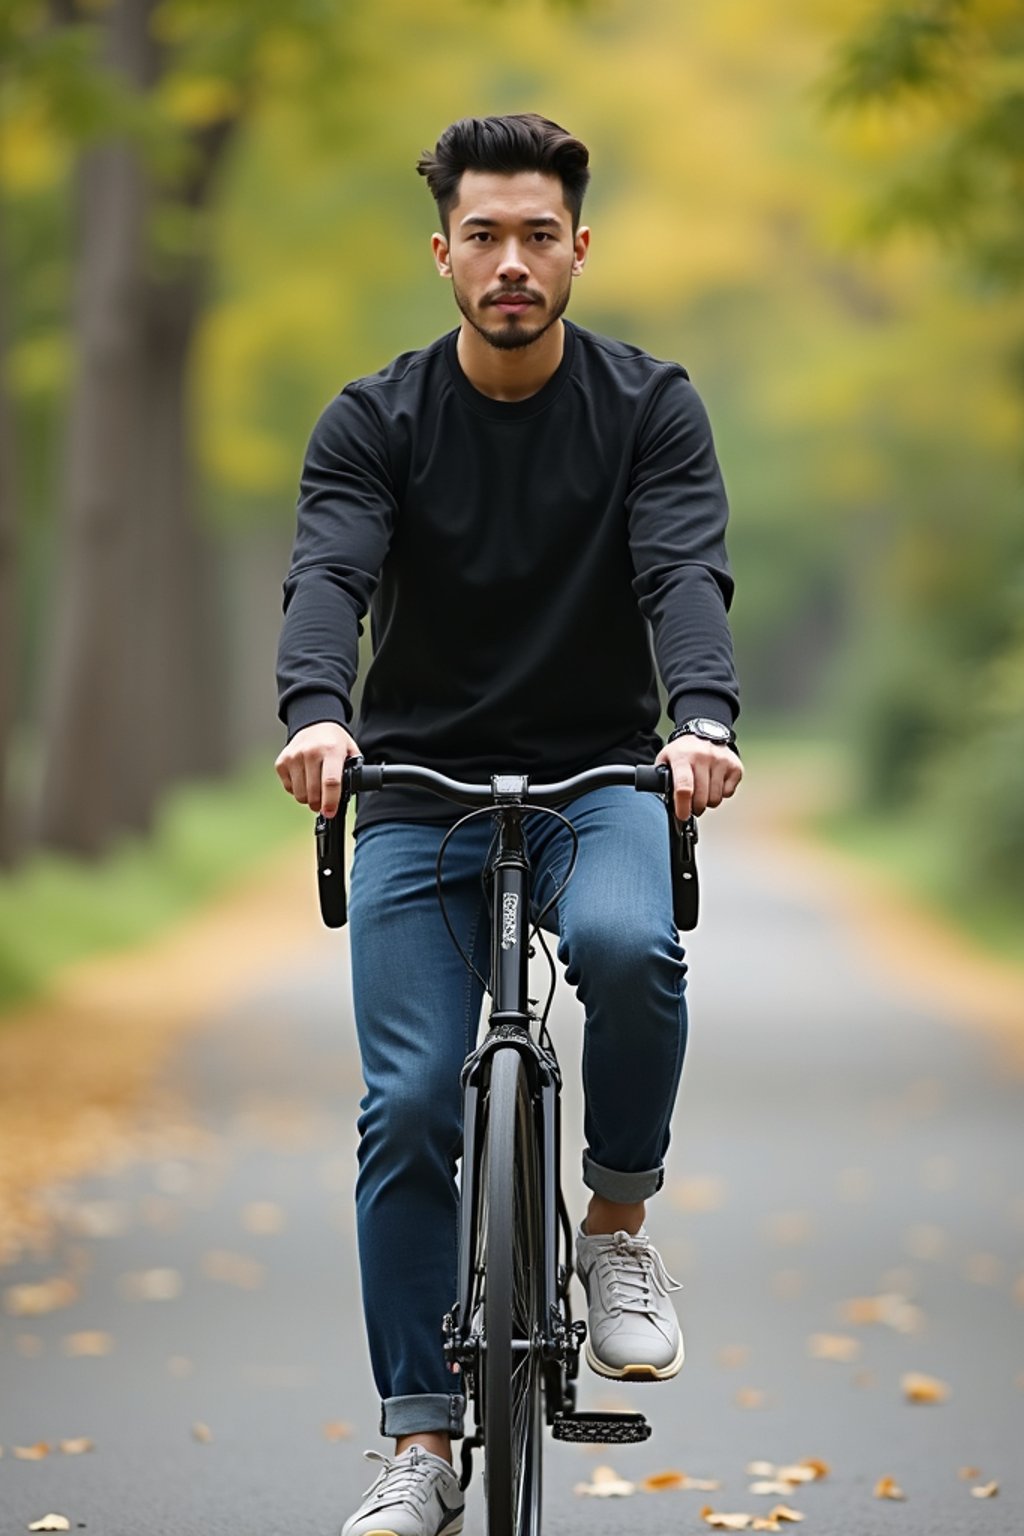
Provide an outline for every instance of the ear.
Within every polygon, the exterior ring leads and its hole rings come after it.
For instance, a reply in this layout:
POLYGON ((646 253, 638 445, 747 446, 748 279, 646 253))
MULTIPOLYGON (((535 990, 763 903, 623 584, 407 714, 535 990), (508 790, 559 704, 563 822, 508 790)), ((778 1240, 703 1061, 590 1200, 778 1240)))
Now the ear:
POLYGON ((574 259, 572 269, 572 276, 580 275, 585 264, 589 248, 590 238, 590 227, 582 226, 577 230, 574 240, 574 259))
POLYGON ((432 237, 431 243, 434 260, 438 271, 441 276, 447 278, 451 278, 450 250, 446 237, 436 232, 432 237))

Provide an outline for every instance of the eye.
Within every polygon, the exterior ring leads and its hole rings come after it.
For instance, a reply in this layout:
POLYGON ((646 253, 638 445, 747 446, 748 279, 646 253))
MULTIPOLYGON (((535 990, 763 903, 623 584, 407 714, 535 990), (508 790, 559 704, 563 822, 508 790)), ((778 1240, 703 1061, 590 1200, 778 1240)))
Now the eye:
POLYGON ((533 237, 536 242, 541 243, 549 242, 554 238, 550 233, 543 231, 535 231, 533 237))

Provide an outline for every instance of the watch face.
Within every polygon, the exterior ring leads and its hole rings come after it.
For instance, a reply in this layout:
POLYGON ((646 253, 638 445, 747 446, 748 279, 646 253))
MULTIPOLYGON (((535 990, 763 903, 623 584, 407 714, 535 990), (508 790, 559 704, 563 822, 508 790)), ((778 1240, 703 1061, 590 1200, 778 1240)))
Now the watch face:
POLYGON ((732 736, 732 730, 721 722, 706 718, 697 718, 692 723, 694 730, 698 733, 713 741, 720 742, 728 742, 732 736))

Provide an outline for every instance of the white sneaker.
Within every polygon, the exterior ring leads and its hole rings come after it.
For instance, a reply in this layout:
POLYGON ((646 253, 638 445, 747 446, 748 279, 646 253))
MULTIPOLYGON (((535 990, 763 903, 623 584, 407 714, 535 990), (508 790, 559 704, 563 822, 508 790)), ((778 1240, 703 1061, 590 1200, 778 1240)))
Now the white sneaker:
POLYGON ((588 1365, 598 1374, 611 1379, 644 1381, 665 1380, 677 1374, 684 1360, 682 1333, 668 1292, 682 1288, 666 1271, 659 1254, 642 1227, 634 1237, 621 1230, 612 1235, 586 1236, 581 1228, 576 1239, 576 1266, 588 1300, 588 1327, 585 1353, 588 1365))
POLYGON ((341 1536, 441 1536, 456 1536, 463 1528, 464 1500, 457 1474, 445 1460, 415 1444, 394 1460, 375 1451, 365 1452, 366 1459, 383 1463, 380 1474, 368 1490, 360 1506, 343 1526, 341 1536))

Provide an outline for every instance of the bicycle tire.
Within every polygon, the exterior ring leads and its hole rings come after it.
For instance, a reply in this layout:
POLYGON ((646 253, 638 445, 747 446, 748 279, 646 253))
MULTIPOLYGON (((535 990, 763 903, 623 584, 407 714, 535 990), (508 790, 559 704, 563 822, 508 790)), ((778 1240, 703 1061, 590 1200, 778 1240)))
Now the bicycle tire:
POLYGON ((536 1139, 525 1066, 516 1049, 502 1049, 492 1057, 482 1161, 482 1195, 486 1218, 478 1223, 479 1262, 484 1274, 482 1315, 483 1337, 481 1397, 484 1445, 487 1536, 540 1536, 542 1425, 542 1363, 540 1354, 541 1268, 541 1198, 536 1139))

